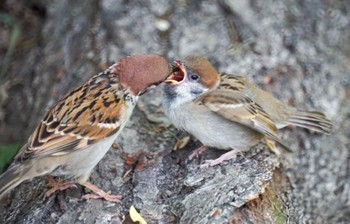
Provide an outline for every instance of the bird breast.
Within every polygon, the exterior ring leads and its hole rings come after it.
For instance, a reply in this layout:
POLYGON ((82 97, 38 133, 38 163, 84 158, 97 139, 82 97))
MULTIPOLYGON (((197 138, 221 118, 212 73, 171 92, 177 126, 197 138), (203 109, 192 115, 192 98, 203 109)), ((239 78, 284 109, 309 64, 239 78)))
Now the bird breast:
POLYGON ((200 141, 205 145, 221 149, 232 149, 245 150, 258 143, 258 142, 262 137, 262 135, 251 129, 237 123, 228 120, 211 111, 205 106, 192 103, 188 103, 186 104, 178 105, 175 107, 170 106, 164 109, 167 115, 175 127, 187 131, 200 141))

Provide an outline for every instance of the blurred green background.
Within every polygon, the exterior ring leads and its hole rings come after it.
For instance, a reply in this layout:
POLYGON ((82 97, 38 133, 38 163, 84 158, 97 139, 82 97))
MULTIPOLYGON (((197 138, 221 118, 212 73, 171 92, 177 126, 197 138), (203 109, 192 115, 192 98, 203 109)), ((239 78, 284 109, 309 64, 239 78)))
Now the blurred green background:
POLYGON ((19 144, 10 144, 6 145, 0 145, 0 173, 4 172, 8 165, 10 164, 17 152, 20 148, 21 145, 19 144))
MULTIPOLYGON (((8 69, 13 59, 13 55, 21 32, 21 28, 16 21, 15 17, 9 14, 4 13, 0 13, 0 27, 7 29, 9 33, 7 49, 2 49, 5 55, 1 62, 0 77, 0 106, 6 99, 7 101, 8 96, 5 89, 7 84, 5 81, 7 74, 8 69)), ((10 144, 0 144, 0 173, 2 173, 11 162, 13 158, 16 154, 20 147, 20 143, 12 143, 10 144)), ((0 113, 0 122, 3 122, 4 116, 4 112, 0 113)))

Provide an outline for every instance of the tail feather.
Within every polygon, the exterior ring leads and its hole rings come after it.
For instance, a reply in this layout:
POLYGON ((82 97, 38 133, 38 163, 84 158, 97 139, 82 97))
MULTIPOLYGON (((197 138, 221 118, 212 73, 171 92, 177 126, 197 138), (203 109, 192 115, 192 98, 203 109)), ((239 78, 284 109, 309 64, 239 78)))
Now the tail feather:
POLYGON ((28 178, 26 175, 29 171, 29 168, 28 168, 24 165, 21 164, 19 168, 19 165, 13 165, 6 171, 0 177, 0 199, 7 193, 28 178))
POLYGON ((314 112, 298 111, 288 119, 287 123, 293 125, 311 130, 325 134, 331 134, 333 126, 330 120, 328 120, 324 114, 319 112, 314 112))

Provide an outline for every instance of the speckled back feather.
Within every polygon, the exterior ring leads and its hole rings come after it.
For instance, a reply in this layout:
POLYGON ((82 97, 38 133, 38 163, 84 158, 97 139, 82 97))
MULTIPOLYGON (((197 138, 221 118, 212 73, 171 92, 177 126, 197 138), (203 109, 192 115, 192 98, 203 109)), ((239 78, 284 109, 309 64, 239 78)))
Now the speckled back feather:
POLYGON ((118 77, 116 73, 115 65, 107 70, 91 78, 87 82, 68 93, 54 106, 51 109, 40 123, 31 136, 26 147, 17 155, 16 159, 25 160, 32 157, 41 157, 49 154, 52 156, 61 155, 71 150, 77 150, 85 147, 101 139, 112 135, 117 132, 120 126, 119 120, 123 112, 123 108, 120 106, 125 104, 119 101, 124 101, 127 96, 127 92, 122 96, 118 82, 118 77))

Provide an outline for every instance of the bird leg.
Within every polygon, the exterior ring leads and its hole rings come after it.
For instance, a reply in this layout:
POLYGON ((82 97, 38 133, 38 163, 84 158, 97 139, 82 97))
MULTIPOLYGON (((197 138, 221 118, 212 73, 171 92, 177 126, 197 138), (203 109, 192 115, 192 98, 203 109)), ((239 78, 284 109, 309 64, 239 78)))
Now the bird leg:
MULTIPOLYGON (((120 202, 121 196, 119 195, 111 195, 110 192, 106 192, 100 189, 96 186, 89 182, 85 182, 84 184, 80 184, 82 185, 88 189, 95 193, 96 194, 86 194, 81 198, 86 200, 93 199, 97 199, 101 198, 112 202, 120 202)), ((71 181, 63 183, 56 182, 52 176, 47 176, 47 178, 51 187, 51 189, 47 191, 45 197, 48 197, 57 191, 62 191, 73 187, 77 187, 75 181, 71 181)))
POLYGON ((203 145, 202 146, 196 149, 190 154, 188 158, 190 159, 188 160, 192 160, 194 157, 198 157, 201 153, 205 152, 208 148, 207 146, 203 145))
POLYGON ((211 166, 209 167, 214 166, 220 164, 225 161, 233 159, 235 159, 237 155, 240 151, 235 149, 232 149, 232 150, 221 155, 221 156, 214 160, 205 160, 205 163, 200 166, 201 168, 205 168, 211 166))
POLYGON ((112 192, 106 192, 89 182, 84 182, 86 183, 82 184, 84 186, 93 192, 95 193, 93 194, 87 194, 82 197, 82 199, 88 200, 91 199, 97 199, 101 198, 111 202, 120 202, 121 198, 122 198, 121 195, 113 195, 109 194, 112 192))
POLYGON ((74 181, 64 182, 65 183, 56 182, 53 177, 49 175, 50 176, 47 176, 48 181, 51 187, 51 189, 50 189, 46 192, 45 197, 49 197, 51 195, 55 192, 58 191, 62 191, 73 187, 77 187, 74 181))

